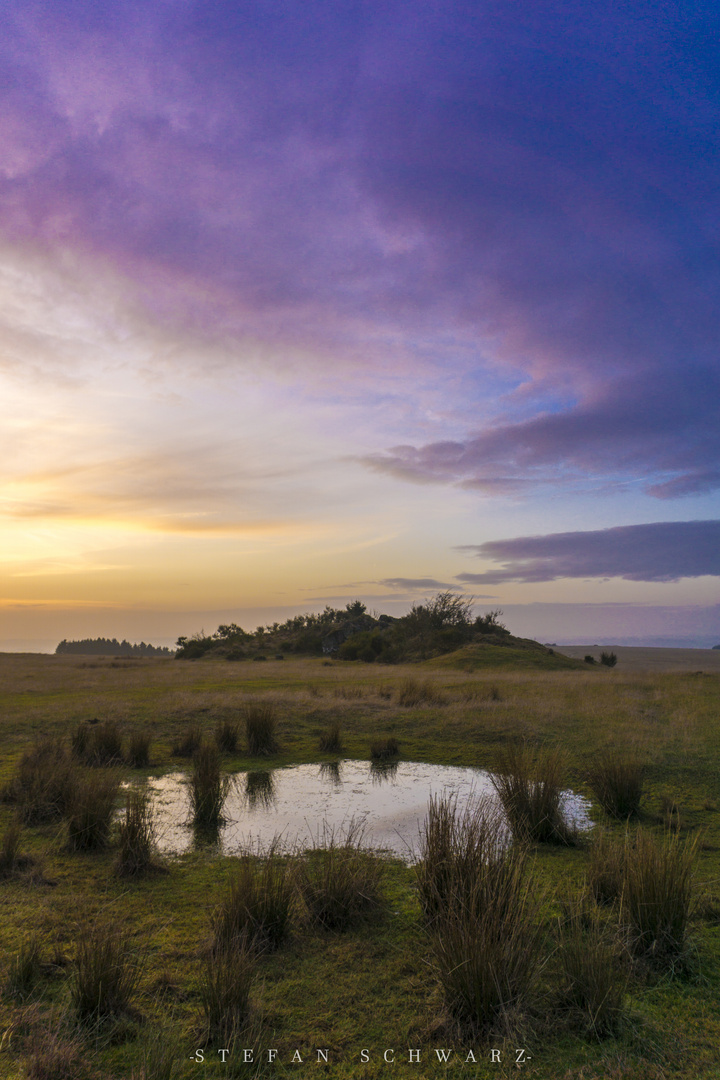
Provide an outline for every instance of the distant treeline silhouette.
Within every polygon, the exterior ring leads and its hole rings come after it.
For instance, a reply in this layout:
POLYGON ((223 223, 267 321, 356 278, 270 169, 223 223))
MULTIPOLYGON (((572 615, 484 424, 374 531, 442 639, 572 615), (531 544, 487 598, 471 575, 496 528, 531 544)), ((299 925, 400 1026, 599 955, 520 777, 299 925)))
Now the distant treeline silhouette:
POLYGON ((121 641, 99 637, 94 639, 83 639, 75 641, 62 640, 56 648, 55 654, 105 655, 143 657, 174 656, 174 650, 166 647, 155 646, 142 642, 138 644, 132 644, 126 640, 121 641))

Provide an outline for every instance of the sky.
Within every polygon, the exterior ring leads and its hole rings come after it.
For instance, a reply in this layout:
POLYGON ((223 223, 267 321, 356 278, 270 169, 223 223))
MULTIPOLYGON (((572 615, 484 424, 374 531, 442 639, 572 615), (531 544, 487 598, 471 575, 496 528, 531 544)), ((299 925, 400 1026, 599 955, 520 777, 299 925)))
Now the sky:
POLYGON ((0 9, 0 400, 2 404, 0 649, 51 651, 62 637, 113 636, 164 643, 231 619, 246 627, 362 598, 371 610, 400 614, 439 590, 454 589, 484 610, 503 609, 509 629, 544 641, 709 645, 720 643, 720 198, 720 9, 713 3, 600 0, 150 0, 5 0, 0 9))

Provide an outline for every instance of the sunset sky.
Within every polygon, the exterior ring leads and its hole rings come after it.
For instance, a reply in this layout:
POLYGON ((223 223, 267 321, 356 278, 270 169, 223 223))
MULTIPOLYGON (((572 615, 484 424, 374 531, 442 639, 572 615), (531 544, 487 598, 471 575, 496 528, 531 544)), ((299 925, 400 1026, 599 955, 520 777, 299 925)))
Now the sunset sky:
POLYGON ((714 3, 603 0, 8 0, 0 8, 0 376, 2 392, 0 649, 53 650, 60 638, 104 635, 164 643, 232 618, 245 627, 361 598, 373 609, 398 614, 442 588, 475 597, 478 611, 502 608, 510 630, 545 641, 713 645, 720 642, 720 114, 720 11, 714 3))

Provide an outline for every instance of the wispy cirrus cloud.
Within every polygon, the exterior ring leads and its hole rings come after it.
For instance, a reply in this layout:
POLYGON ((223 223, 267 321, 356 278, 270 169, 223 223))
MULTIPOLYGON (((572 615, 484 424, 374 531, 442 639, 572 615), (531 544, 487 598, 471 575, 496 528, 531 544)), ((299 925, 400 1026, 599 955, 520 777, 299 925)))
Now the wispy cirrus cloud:
POLYGON ((720 521, 690 521, 686 522, 665 522, 616 527, 592 531, 571 532, 494 541, 460 548, 483 558, 502 564, 500 568, 480 573, 463 572, 456 577, 464 584, 496 584, 514 582, 542 582, 565 578, 619 577, 631 581, 668 582, 687 577, 720 576, 720 521))

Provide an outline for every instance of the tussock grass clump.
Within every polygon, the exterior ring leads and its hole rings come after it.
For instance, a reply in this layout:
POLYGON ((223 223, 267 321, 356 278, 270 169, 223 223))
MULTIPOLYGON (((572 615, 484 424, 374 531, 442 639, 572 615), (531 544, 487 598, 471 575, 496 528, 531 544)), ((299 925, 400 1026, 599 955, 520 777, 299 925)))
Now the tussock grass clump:
POLYGON ((491 781, 499 798, 513 834, 519 840, 533 842, 569 844, 577 842, 577 832, 567 821, 562 810, 562 789, 563 761, 560 751, 554 749, 534 752, 527 745, 518 744, 503 751, 499 757, 498 771, 491 775, 491 781))
POLYGON ((247 705, 245 709, 245 726, 247 745, 249 754, 254 757, 272 755, 278 752, 279 748, 276 736, 277 720, 276 710, 273 704, 269 702, 256 702, 247 705))
POLYGON ((363 846, 364 830, 361 824, 351 821, 343 837, 328 829, 316 839, 314 847, 301 862, 298 875, 299 890, 311 923, 328 930, 344 931, 378 914, 383 907, 383 861, 363 846))
POLYGON ((633 843, 626 846, 625 867, 621 905, 621 921, 630 928, 630 950, 637 956, 669 962, 684 953, 695 899, 693 880, 698 840, 681 840, 677 834, 666 833, 661 839, 640 827, 635 834, 633 843))
POLYGON ((389 760, 398 756, 400 752, 399 744, 397 738, 390 737, 385 740, 373 742, 371 746, 370 753, 371 760, 380 762, 389 760))
POLYGON ((239 741, 239 729, 237 724, 227 720, 218 723, 215 732, 215 739, 218 749, 222 753, 226 753, 231 754, 236 753, 239 741))
POLYGON ((44 1029, 33 1034, 32 1047, 27 1064, 27 1080, 91 1080, 95 1073, 83 1056, 81 1040, 63 1035, 58 1031, 44 1029))
POLYGON ((502 1028, 507 1032, 512 1028, 513 1019, 525 1007, 535 985, 542 956, 543 929, 539 914, 543 898, 529 869, 525 849, 503 843, 502 827, 484 805, 459 815, 454 800, 439 799, 432 803, 422 838, 422 861, 417 871, 423 909, 428 920, 436 969, 448 1011, 470 1033, 502 1028), (433 858, 439 858, 440 865, 433 865, 433 858))
POLYGON ((126 803, 125 814, 119 825, 119 851, 116 863, 116 871, 121 877, 137 877, 146 873, 154 866, 155 833, 151 803, 149 793, 140 789, 130 789, 126 803))
POLYGON ((409 676, 402 681, 397 691, 397 698, 399 706, 411 708, 422 705, 437 705, 446 703, 445 698, 429 680, 421 681, 409 676))
POLYGON ((332 753, 340 753, 342 750, 342 745, 340 724, 336 722, 320 735, 319 748, 321 752, 332 753))
POLYGON ((211 953, 204 959, 198 987, 206 1034, 209 1040, 221 1039, 221 1045, 229 1046, 233 1038, 247 1023, 250 1013, 250 995, 256 968, 256 950, 248 939, 241 937, 232 943, 232 947, 211 953))
POLYGON ((136 768, 143 768, 149 766, 150 755, 151 735, 147 732, 135 729, 130 734, 127 755, 127 761, 130 766, 136 768))
POLYGON ((87 772, 78 774, 70 803, 66 811, 68 848, 75 851, 101 850, 108 845, 115 803, 117 798, 120 782, 119 775, 114 772, 87 772))
POLYGON ((20 854, 20 842, 22 827, 19 820, 13 818, 8 825, 0 841, 0 879, 10 877, 26 862, 20 854))
POLYGON ((626 840, 613 837, 605 831, 599 830, 590 847, 587 880, 588 890, 595 903, 601 906, 611 905, 621 897, 623 888, 625 866, 626 840))
POLYGON ((5 800, 16 804, 19 817, 25 824, 38 824, 55 820, 62 817, 72 796, 76 779, 76 773, 66 746, 57 738, 45 738, 39 740, 24 753, 10 782, 3 794, 5 800))
POLYGON ((202 731, 200 725, 194 724, 185 729, 181 736, 174 741, 171 748, 172 755, 178 757, 190 758, 196 753, 202 742, 202 731))
POLYGON ((130 1080, 178 1080, 181 1075, 181 1068, 180 1063, 182 1057, 176 1041, 168 1030, 154 1028, 151 1032, 147 1033, 141 1044, 141 1061, 139 1074, 133 1073, 130 1080))
POLYGON ((114 721, 108 720, 103 722, 93 721, 80 723, 71 736, 71 748, 73 757, 85 764, 99 766, 117 764, 122 761, 123 752, 122 737, 118 724, 114 721))
POLYGON ((587 781, 593 793, 605 812, 616 819, 623 820, 637 816, 642 795, 645 775, 645 765, 636 757, 626 753, 608 750, 597 758, 586 771, 587 781))
POLYGON ((4 992, 9 996, 20 999, 26 998, 33 990, 41 974, 41 944, 38 935, 33 935, 21 944, 19 949, 10 958, 4 985, 4 992))
POLYGON ((140 965, 132 950, 129 936, 121 927, 107 922, 81 926, 79 939, 77 943, 71 980, 71 1000, 78 1019, 96 1021, 125 1012, 128 1008, 140 977, 140 965))
POLYGON ((468 903, 471 897, 479 902, 482 895, 476 884, 483 879, 490 887, 490 879, 505 863, 505 849, 509 838, 497 812, 484 799, 469 805, 461 812, 454 796, 431 797, 427 815, 420 830, 420 859, 415 868, 416 878, 421 905, 426 921, 431 924, 443 915, 450 903, 468 903))
POLYGON ((586 1036, 601 1038, 618 1033, 624 1015, 623 1007, 628 978, 621 965, 616 942, 608 929, 599 918, 597 907, 588 907, 582 898, 569 904, 566 917, 559 927, 559 953, 562 975, 560 1007, 568 1011, 586 1036))
POLYGON ((276 839, 265 856, 246 854, 238 859, 230 879, 228 891, 212 918, 215 951, 231 948, 240 939, 254 941, 259 947, 277 949, 289 935, 295 899, 295 871, 291 859, 281 857, 276 839))
POLYGON ((189 783, 189 789, 192 815, 194 825, 202 827, 215 827, 222 821, 222 811, 230 786, 230 778, 221 774, 219 753, 215 745, 208 742, 200 745, 193 758, 193 769, 189 783))

